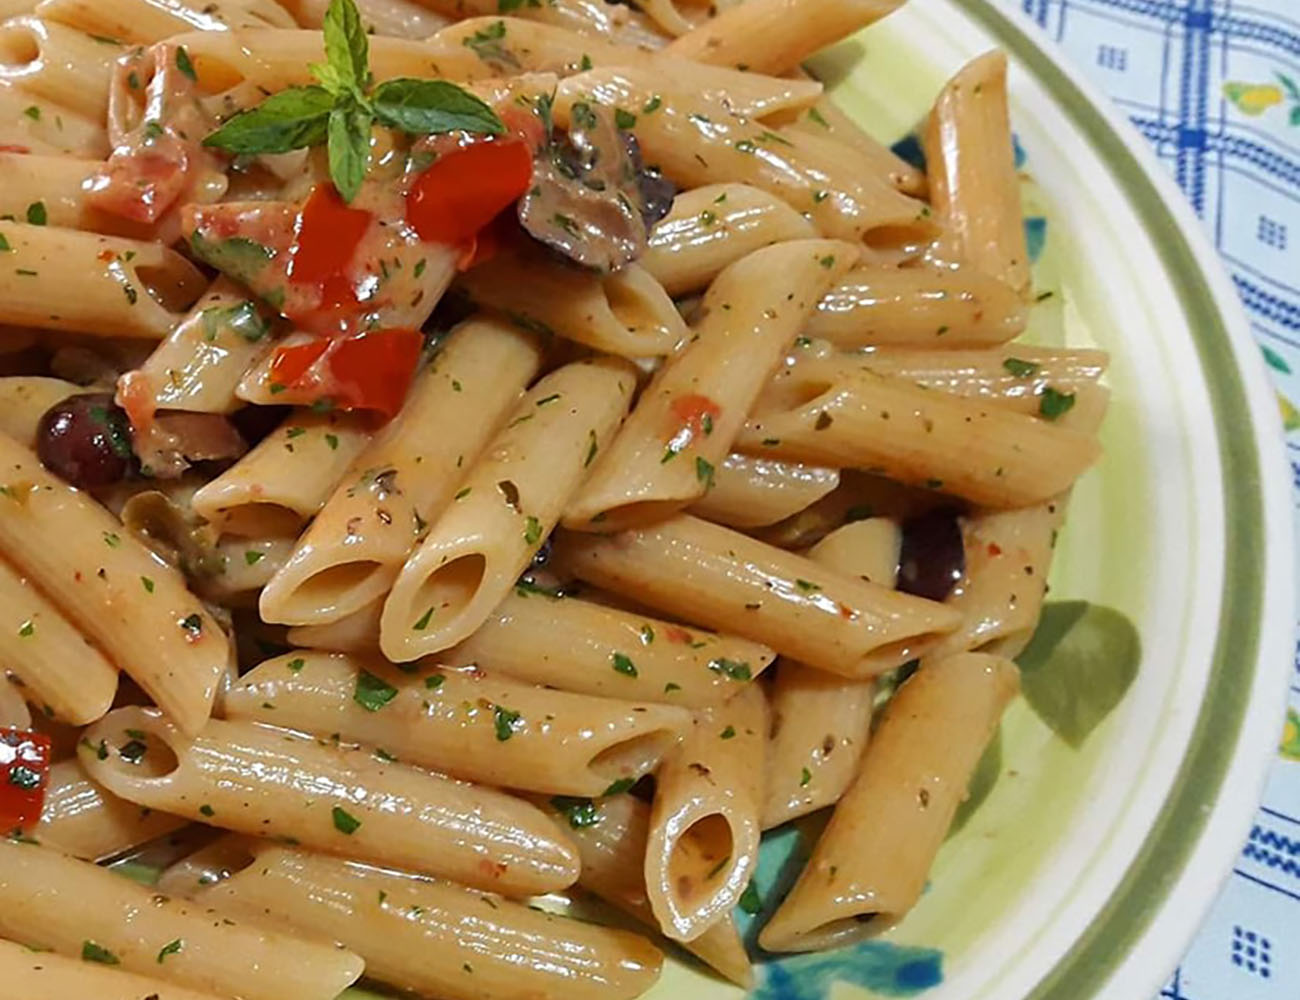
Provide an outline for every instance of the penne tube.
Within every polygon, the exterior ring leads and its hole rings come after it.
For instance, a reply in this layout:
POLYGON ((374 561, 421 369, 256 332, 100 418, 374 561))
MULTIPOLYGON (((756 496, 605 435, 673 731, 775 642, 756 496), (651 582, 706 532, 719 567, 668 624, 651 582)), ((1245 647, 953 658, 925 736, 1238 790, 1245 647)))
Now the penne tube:
POLYGON ((62 154, 91 159, 106 157, 111 149, 102 119, 88 119, 67 110, 58 104, 27 92, 8 80, 0 79, 0 143, 19 155, 32 154, 55 156, 62 154))
POLYGON ((837 469, 768 460, 739 454, 730 454, 717 466, 712 486, 706 494, 691 505, 690 512, 707 520, 737 528, 752 528, 774 524, 808 507, 835 489, 840 477, 837 469))
POLYGON ((785 242, 756 251, 728 267, 709 288, 687 345, 665 362, 610 446, 598 459, 584 485, 565 510, 564 524, 567 528, 592 531, 618 530, 667 516, 704 495, 758 395, 825 289, 857 259, 854 245, 824 239, 785 242))
POLYGON ((365 607, 332 622, 320 625, 296 626, 288 630, 287 637, 290 646, 328 651, 379 654, 379 626, 385 594, 365 607))
POLYGON ((748 685, 728 702, 696 711, 693 726, 657 771, 644 864, 647 898, 665 936, 689 942, 726 917, 749 883, 757 866, 764 776, 764 748, 768 729, 767 706, 761 686, 748 685))
POLYGON ((414 382, 401 412, 363 449, 300 541, 288 563, 263 590, 259 607, 265 621, 296 625, 325 624, 363 608, 388 592, 408 554, 428 525, 451 499, 464 477, 541 365, 541 348, 534 337, 502 321, 479 316, 460 325, 414 382))
POLYGON ((0 222, 0 235, 9 247, 5 268, 0 269, 0 322, 109 337, 164 338, 182 318, 181 311, 197 297, 204 282, 201 274, 187 259, 158 243, 122 239, 54 227, 0 222), (68 275, 76 275, 74 290, 69 290, 68 275))
POLYGON ((126 51, 119 42, 107 38, 101 39, 50 20, 37 17, 17 17, 0 24, 0 80, 12 83, 26 93, 45 99, 74 114, 98 122, 106 117, 113 62, 126 51))
POLYGON ((744 3, 725 9, 668 45, 666 51, 672 55, 719 65, 740 66, 751 71, 781 74, 795 69, 814 53, 877 21, 901 6, 902 0, 748 0, 744 3))
POLYGON ((959 623, 952 611, 934 602, 899 593, 819 565, 802 556, 780 550, 729 529, 680 514, 651 527, 603 537, 566 533, 560 536, 554 553, 560 564, 582 579, 630 596, 649 607, 768 644, 781 653, 821 670, 849 677, 871 677, 924 654, 959 623))
POLYGON ((226 829, 258 836, 289 837, 311 848, 444 877, 488 890, 521 895, 554 891, 573 883, 578 865, 572 848, 535 807, 493 789, 481 788, 377 758, 371 751, 298 736, 285 730, 244 722, 213 720, 194 739, 187 739, 153 710, 131 707, 116 710, 88 730, 78 756, 90 777, 124 799, 226 829), (100 761, 98 747, 102 739, 109 753, 100 761))
POLYGON ((47 951, 38 951, 12 942, 0 940, 0 965, 5 971, 6 988, 27 1000, 67 1000, 74 997, 108 1000, 223 1000, 211 993, 202 993, 136 974, 124 972, 107 965, 57 955, 47 951))
MULTIPOLYGON (((650 821, 650 806, 631 795, 617 795, 591 804, 590 818, 585 810, 575 815, 579 822, 568 821, 569 832, 579 851, 581 863, 578 886, 658 931, 658 924, 647 898, 645 876, 645 860, 650 821)), ((748 990, 753 984, 753 969, 731 912, 726 914, 693 940, 678 943, 732 982, 748 990)))
POLYGON ((218 31, 241 28, 274 26, 293 27, 294 21, 272 0, 249 4, 236 1, 195 3, 179 0, 117 0, 109 5, 97 0, 41 0, 35 11, 38 16, 70 26, 97 37, 113 38, 125 43, 148 45, 189 30, 218 31))
POLYGON ((313 939, 340 943, 365 958, 367 977, 397 988, 450 1000, 477 1000, 485 996, 507 1000, 527 1000, 549 996, 597 1000, 630 1000, 648 990, 658 977, 663 957, 651 943, 636 934, 561 917, 495 895, 334 858, 268 845, 251 845, 245 866, 217 884, 197 889, 196 900, 234 918, 268 919, 313 939))
MULTIPOLYGON (((229 643, 217 623, 187 589, 181 575, 124 531, 121 523, 95 501, 47 473, 34 456, 12 439, 0 434, 0 468, 4 469, 0 503, 0 553, 67 616, 68 620, 111 661, 128 672, 184 733, 196 733, 207 719, 229 652, 229 643)), ((89 653, 79 644, 79 668, 89 653)))
POLYGON ((715 100, 726 98, 735 113, 756 118, 782 112, 793 113, 817 100, 823 88, 817 81, 764 75, 668 57, 652 49, 621 44, 551 24, 511 17, 471 17, 453 24, 428 41, 433 57, 444 71, 455 72, 457 79, 474 80, 532 71, 568 76, 587 69, 632 66, 654 70, 677 88, 715 100))
POLYGON ((350 466, 373 438, 366 415, 296 409, 277 428, 237 462, 194 494, 192 509, 227 534, 253 538, 297 534, 321 509, 350 466))
POLYGON ((1064 519, 1067 498, 1062 496, 1028 508, 999 511, 978 511, 961 520, 966 571, 945 603, 962 613, 962 624, 939 644, 935 654, 946 656, 972 650, 1013 658, 1026 647, 1037 626, 1048 585, 1048 577, 1057 533, 1064 519))
POLYGON ((604 352, 635 359, 668 354, 689 335, 686 326, 668 294, 644 269, 634 263, 606 276, 559 263, 540 248, 504 252, 470 270, 459 279, 459 285, 476 304, 500 312, 526 328, 564 337, 604 352))
POLYGON ((399 663, 446 649, 476 631, 510 592, 558 521, 560 514, 624 417, 636 386, 635 369, 621 360, 604 358, 570 364, 544 377, 523 396, 505 425, 470 471, 449 505, 404 564, 382 608, 379 645, 388 658, 399 663))
POLYGON ((978 504, 998 508, 1030 505, 1065 491, 1097 458, 1101 449, 1094 436, 979 400, 964 399, 926 389, 907 380, 860 371, 834 381, 804 376, 796 365, 791 381, 798 397, 786 408, 767 411, 750 420, 735 442, 739 452, 816 464, 834 462, 882 474, 898 481, 959 496, 978 504))
POLYGON ((71 396, 83 391, 77 384, 62 379, 40 376, 0 376, 0 431, 14 439, 25 448, 35 449, 39 423, 47 410, 71 396))
MULTIPOLYGON (((843 678, 817 671, 793 661, 783 661, 768 692, 772 722, 767 746, 764 802, 761 815, 762 828, 766 830, 835 803, 851 783, 869 736, 876 690, 875 680, 843 678)), ((873 518, 844 525, 814 545, 807 555, 817 563, 859 576, 891 590, 895 585, 902 534, 896 522, 883 518, 873 518)))
POLYGON ((102 861, 119 855, 146 842, 173 832, 186 825, 186 819, 165 812, 144 808, 119 798, 89 779, 76 758, 57 762, 51 767, 40 821, 30 833, 35 839, 66 854, 89 861, 102 861))
POLYGON ((673 296, 705 289, 727 266, 764 247, 790 240, 808 239, 816 235, 812 225, 804 216, 772 194, 747 184, 711 184, 678 194, 668 215, 655 226, 650 235, 649 248, 638 263, 673 296))
POLYGON ((1002 344, 1024 331, 1029 310, 1015 290, 1000 280, 968 265, 950 269, 898 268, 867 265, 848 273, 822 300, 803 332, 812 337, 829 340, 842 350, 896 344, 945 350, 1002 344))
POLYGON ((960 259, 1003 281, 1018 294, 1028 297, 1031 286, 1030 264, 1022 219, 1019 179, 1014 162, 1006 85, 1007 62, 1005 54, 995 50, 971 60, 946 85, 940 93, 929 116, 924 139, 931 202, 952 235, 953 248, 960 259))
MULTIPOLYGON (((358 12, 368 31, 374 35, 413 39, 427 38, 447 25, 448 19, 411 0, 357 0, 358 12)), ((328 0, 285 0, 283 8, 299 26, 310 28, 321 28, 329 5, 328 0)))
MULTIPOLYGON (((566 29, 596 41, 601 40, 626 47, 659 48, 667 40, 641 12, 622 6, 609 4, 599 0, 555 0, 535 5, 524 3, 514 8, 512 22, 518 19, 540 22, 566 29)), ((453 20, 500 14, 502 9, 498 0, 417 0, 420 4, 453 20)), ((503 19, 493 16, 492 22, 503 19)))
MULTIPOLYGON (((44 210, 47 226, 86 230, 103 234, 147 239, 151 235, 147 227, 93 208, 87 204, 84 182, 102 164, 100 160, 56 154, 0 152, 0 173, 6 181, 0 189, 0 216, 24 219, 31 206, 39 204, 44 210)), ((38 105, 30 105, 23 117, 30 120, 33 114, 42 117, 45 113, 38 105)))
POLYGON ((879 933, 898 921, 921 896, 932 861, 944 839, 977 764, 1007 704, 1018 690, 1018 670, 1010 660, 977 654, 965 654, 927 662, 901 686, 889 702, 851 787, 836 807, 798 881, 759 935, 760 945, 770 951, 804 951, 844 945, 879 933))
POLYGON ((868 134, 858 122, 829 96, 824 96, 813 105, 792 118, 788 124, 809 134, 831 139, 852 150, 864 170, 884 175, 896 189, 916 197, 924 197, 927 192, 927 179, 924 172, 901 158, 891 149, 868 134))
POLYGON ((112 872, 35 844, 0 838, 0 935, 32 947, 45 948, 65 956, 115 966, 126 972, 158 977, 189 989, 256 1000, 332 1000, 362 974, 363 962, 357 955, 333 945, 308 942, 256 925, 216 919, 210 910, 164 896, 112 872))
POLYGON ((32 582, 8 562, 0 558, 0 663, 27 700, 43 708, 45 715, 73 725, 84 725, 102 716, 111 706, 118 687, 118 671, 99 649, 86 638, 32 582))
POLYGON ((867 243, 868 250, 919 253, 939 230, 927 205, 898 192, 886 177, 858 174, 842 160, 841 151, 797 130, 775 129, 732 113, 724 100, 711 100, 683 89, 665 89, 662 77, 652 70, 631 67, 589 71, 560 81, 555 104, 556 119, 564 123, 575 101, 592 99, 627 110, 654 106, 654 112, 637 114, 630 128, 642 147, 646 161, 660 165, 665 175, 687 189, 722 182, 740 182, 768 191, 808 217, 824 237, 867 243))
POLYGON ((697 709, 729 699, 770 664, 776 654, 768 646, 732 635, 708 633, 574 597, 559 597, 533 585, 521 582, 477 632, 439 658, 452 665, 473 665, 526 682, 594 696, 657 702, 697 709))
POLYGON ((629 784, 654 769, 691 722, 688 710, 658 704, 615 700, 547 689, 472 670, 468 671, 421 666, 418 673, 405 673, 378 659, 299 650, 265 662, 243 676, 225 696, 226 718, 274 724, 318 735, 337 733, 345 740, 382 748, 387 756, 469 781, 553 794, 596 797, 614 785, 629 784))
POLYGON ((247 370, 271 352, 271 325, 263 311, 229 278, 219 277, 149 356, 138 371, 131 373, 133 391, 144 393, 145 388, 157 408, 228 414, 245 404, 235 394, 247 370))

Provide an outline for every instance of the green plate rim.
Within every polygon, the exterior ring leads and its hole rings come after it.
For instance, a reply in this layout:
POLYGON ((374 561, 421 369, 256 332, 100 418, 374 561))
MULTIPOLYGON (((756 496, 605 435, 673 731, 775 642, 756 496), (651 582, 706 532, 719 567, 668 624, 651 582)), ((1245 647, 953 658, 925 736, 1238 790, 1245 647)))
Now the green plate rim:
POLYGON ((958 5, 991 33, 1049 93, 1107 164, 1148 232, 1159 235, 1154 245, 1187 320, 1211 404, 1222 471, 1225 545, 1223 586, 1211 669, 1196 723, 1170 793, 1118 886, 1072 947, 1035 986, 1025 1000, 1073 1000, 1096 995, 1158 915, 1203 832, 1232 763, 1232 754, 1223 751, 1239 741, 1251 699, 1262 634, 1263 574, 1249 572, 1251 566, 1263 566, 1265 511, 1261 490, 1259 444, 1229 331, 1221 308, 1180 225, 1137 157, 1090 99, 1031 37, 987 0, 958 0, 958 5), (1239 672, 1242 664, 1252 664, 1249 676, 1239 672))

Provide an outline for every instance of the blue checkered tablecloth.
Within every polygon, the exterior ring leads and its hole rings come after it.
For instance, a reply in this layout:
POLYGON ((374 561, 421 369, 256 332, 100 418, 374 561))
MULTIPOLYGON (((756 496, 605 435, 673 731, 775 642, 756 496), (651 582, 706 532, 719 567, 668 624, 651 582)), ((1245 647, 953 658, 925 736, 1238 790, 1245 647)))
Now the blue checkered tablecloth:
MULTIPOLYGON (((1274 378, 1300 511, 1300 0, 1000 0, 1032 18, 1132 120, 1177 181, 1205 225, 1246 307, 1253 332, 1274 378)), ((1230 879, 1178 969, 1159 996, 1165 1000, 1300 1000, 1300 645, 1286 705, 1278 704, 1288 721, 1263 799, 1230 879)))

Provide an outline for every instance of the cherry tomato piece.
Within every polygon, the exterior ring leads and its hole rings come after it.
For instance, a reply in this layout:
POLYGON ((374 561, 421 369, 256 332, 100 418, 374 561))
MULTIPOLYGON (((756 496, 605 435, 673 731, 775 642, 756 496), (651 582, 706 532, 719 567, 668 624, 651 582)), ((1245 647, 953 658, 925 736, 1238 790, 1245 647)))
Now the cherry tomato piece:
POLYGON ((30 730, 3 728, 0 732, 0 831, 6 832, 30 828, 39 821, 43 807, 51 759, 51 741, 48 735, 30 730))
POLYGON ((422 240, 458 247, 471 240, 501 212, 526 192, 532 180, 532 155, 527 144, 518 138, 474 142, 445 153, 416 179, 406 199, 406 217, 422 240))
POLYGON ((352 336, 318 340, 295 346, 278 348, 271 364, 271 380, 289 388, 317 390, 316 401, 330 400, 337 408, 348 410, 374 410, 390 418, 401 408, 423 346, 423 336, 416 330, 395 328, 363 332, 352 336))
POLYGON ((299 283, 320 283, 345 272, 373 218, 369 211, 348 207, 332 183, 315 185, 298 217, 295 228, 296 234, 288 269, 290 279, 299 283))

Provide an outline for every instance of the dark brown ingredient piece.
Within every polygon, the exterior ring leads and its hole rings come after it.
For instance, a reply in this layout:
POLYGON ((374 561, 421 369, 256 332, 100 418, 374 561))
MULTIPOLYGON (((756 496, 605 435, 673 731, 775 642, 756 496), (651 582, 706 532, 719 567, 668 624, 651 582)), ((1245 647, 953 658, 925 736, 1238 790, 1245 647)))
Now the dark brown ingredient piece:
POLYGON ((956 511, 940 509, 908 520, 903 524, 897 586, 898 590, 935 601, 944 601, 965 573, 965 552, 960 524, 956 511))
POLYGON ((72 485, 81 488, 107 487, 124 479, 132 472, 133 462, 128 421, 124 411, 115 405, 112 395, 107 393, 91 393, 71 396, 52 407, 42 416, 37 429, 37 452, 45 467, 72 485))
POLYGON ((644 168, 635 138, 618 127, 613 110, 579 101, 572 107, 568 137, 554 136, 536 155, 532 188, 519 203, 518 216, 525 230, 536 239, 576 263, 601 272, 612 272, 639 258, 646 250, 649 229, 671 206, 671 184, 644 168))

